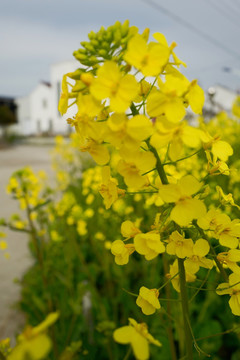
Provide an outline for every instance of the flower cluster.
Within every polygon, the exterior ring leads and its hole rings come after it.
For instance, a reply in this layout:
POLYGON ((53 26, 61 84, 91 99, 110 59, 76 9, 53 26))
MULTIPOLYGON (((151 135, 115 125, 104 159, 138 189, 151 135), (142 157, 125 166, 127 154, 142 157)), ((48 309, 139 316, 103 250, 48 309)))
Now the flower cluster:
MULTIPOLYGON (((129 220, 124 221, 121 228, 122 239, 112 239, 111 250, 117 265, 127 265, 131 256, 142 255, 148 262, 162 255, 167 258, 169 274, 165 273, 175 290, 181 293, 182 298, 183 283, 195 281, 200 267, 209 271, 218 267, 219 271, 227 277, 226 266, 233 272, 229 277, 229 284, 225 283, 218 287, 217 294, 231 294, 230 306, 234 314, 240 315, 239 286, 237 279, 239 275, 239 252, 240 220, 232 218, 211 205, 212 192, 219 193, 220 205, 229 204, 238 208, 231 194, 225 195, 220 186, 213 190, 207 183, 211 176, 224 175, 229 177, 230 171, 226 162, 233 153, 232 147, 218 134, 212 134, 211 127, 206 125, 200 120, 199 127, 190 125, 186 119, 190 112, 201 116, 204 100, 204 93, 195 80, 189 81, 178 69, 186 64, 178 58, 175 52, 176 42, 169 45, 163 34, 155 33, 150 41, 148 28, 141 35, 136 27, 129 27, 128 21, 123 24, 117 22, 114 26, 89 35, 90 42, 82 43, 83 48, 73 54, 84 66, 74 72, 64 75, 59 110, 63 115, 71 105, 76 104, 78 109, 76 115, 68 119, 68 123, 77 130, 79 150, 89 153, 98 165, 103 166, 101 171, 102 179, 99 188, 106 209, 113 207, 120 198, 128 196, 148 196, 145 205, 155 208, 155 220, 151 227, 142 231, 139 225, 129 220), (198 162, 193 164, 193 156, 199 154, 198 162)), ((150 341, 145 327, 130 319, 130 325, 114 331, 114 339, 122 344, 131 343, 136 359, 145 359, 149 357, 147 345, 150 341), (141 349, 136 344, 141 340, 144 345, 141 349)), ((160 308, 157 289, 149 289, 142 286, 137 299, 137 304, 145 315, 150 315, 160 308)))

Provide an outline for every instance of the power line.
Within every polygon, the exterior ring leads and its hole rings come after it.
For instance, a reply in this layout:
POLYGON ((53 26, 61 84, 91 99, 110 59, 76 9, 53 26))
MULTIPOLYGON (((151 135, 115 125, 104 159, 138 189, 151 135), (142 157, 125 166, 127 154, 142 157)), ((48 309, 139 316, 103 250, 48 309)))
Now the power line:
POLYGON ((162 12, 163 13, 174 20, 179 23, 183 26, 191 30, 199 36, 201 37, 210 43, 219 48, 226 53, 227 53, 236 58, 239 60, 240 58, 240 54, 229 48, 216 39, 215 39, 208 34, 199 29, 190 23, 179 16, 175 14, 161 5, 160 5, 152 0, 140 0, 143 2, 149 5, 158 11, 162 12))
POLYGON ((219 2, 215 3, 214 0, 205 0, 207 3, 209 5, 215 10, 225 17, 226 18, 233 24, 239 27, 240 26, 239 22, 236 22, 237 19, 233 16, 237 16, 238 19, 238 15, 231 11, 230 7, 229 6, 229 2, 227 7, 226 4, 222 3, 220 4, 219 2))

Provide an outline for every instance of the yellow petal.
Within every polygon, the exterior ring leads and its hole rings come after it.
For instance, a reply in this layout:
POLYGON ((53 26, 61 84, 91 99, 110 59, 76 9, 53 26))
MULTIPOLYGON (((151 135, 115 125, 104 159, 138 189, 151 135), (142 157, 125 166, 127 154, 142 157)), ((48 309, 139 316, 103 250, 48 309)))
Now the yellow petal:
POLYGON ((198 239, 194 245, 193 250, 194 250, 194 254, 198 256, 203 257, 207 255, 210 249, 209 243, 206 240, 202 239, 198 239))
POLYGON ((139 295, 136 301, 136 303, 140 308, 141 306, 142 312, 146 315, 151 315, 155 313, 156 309, 156 308, 147 301, 140 296, 139 295))
POLYGON ((164 109, 165 114, 167 119, 171 122, 176 123, 180 121, 184 118, 186 111, 185 107, 183 104, 182 100, 181 100, 177 98, 165 104, 164 109))
POLYGON ((168 47, 168 44, 165 36, 161 33, 158 32, 153 34, 153 38, 159 42, 161 44, 167 47, 168 47))
POLYGON ((232 293, 232 289, 230 288, 229 287, 229 283, 222 283, 217 287, 216 292, 219 295, 231 294, 232 293))
POLYGON ((176 161, 177 160, 182 156, 183 148, 183 144, 181 138, 177 137, 174 137, 170 143, 169 156, 172 161, 176 161))
POLYGON ((235 262, 239 262, 240 260, 240 250, 238 249, 232 249, 228 251, 229 256, 228 257, 229 260, 235 262))
POLYGON ((139 294, 152 305, 157 309, 161 308, 160 307, 160 304, 155 292, 155 291, 149 289, 143 286, 140 289, 140 290, 139 294))
POLYGON ((44 359, 50 350, 51 348, 51 342, 49 338, 46 334, 41 334, 34 338, 29 342, 29 347, 28 352, 30 356, 31 359, 36 360, 44 359), (31 346, 30 344, 31 342, 31 346))
POLYGON ((127 344, 131 342, 133 337, 135 334, 136 330, 131 326, 124 326, 120 328, 115 330, 113 334, 113 337, 116 342, 123 344, 127 344))
POLYGON ((137 360, 145 360, 149 359, 149 345, 147 340, 137 332, 135 332, 134 337, 133 335, 131 343, 133 350, 134 354, 137 360))
POLYGON ((111 251, 113 255, 120 255, 124 250, 124 242, 121 240, 116 240, 112 243, 111 247, 111 251))
POLYGON ((57 312, 53 312, 48 315, 44 321, 37 326, 33 328, 33 333, 36 334, 46 330, 49 327, 56 322, 59 317, 59 313, 57 312))
POLYGON ((216 141, 218 142, 213 143, 212 147, 212 151, 213 155, 225 162, 226 161, 229 159, 227 158, 233 154, 233 150, 231 146, 227 142, 223 141, 216 141))
POLYGON ((171 219, 177 223, 181 226, 187 226, 193 219, 197 219, 205 214, 206 210, 206 208, 204 204, 201 200, 193 199, 186 199, 178 202, 174 208, 171 213, 171 219))
POLYGON ((191 175, 187 175, 187 176, 181 178, 178 183, 179 186, 182 194, 187 196, 192 195, 197 192, 199 191, 202 186, 202 185, 196 178, 191 175))
POLYGON ((122 236, 127 238, 129 237, 133 237, 138 233, 141 231, 135 226, 133 222, 129 221, 124 221, 121 225, 121 232, 122 236))
POLYGON ((202 89, 196 82, 191 84, 190 89, 186 97, 188 100, 189 104, 194 112, 197 114, 201 114, 204 103, 205 98, 203 89, 202 89))
POLYGON ((193 255, 193 249, 192 251, 193 246, 193 242, 192 239, 184 239, 183 242, 182 246, 176 246, 176 253, 177 257, 181 258, 190 257, 193 255))
POLYGON ((94 142, 92 142, 89 152, 93 158, 95 162, 99 165, 104 165, 109 162, 110 158, 110 156, 107 148, 103 144, 99 144, 94 142))
POLYGON ((184 126, 183 128, 182 139, 183 143, 187 146, 192 148, 196 148, 200 147, 201 143, 200 133, 199 129, 195 128, 191 126, 184 126))
POLYGON ((160 196, 164 202, 165 202, 169 203, 178 201, 181 195, 179 192, 179 188, 177 185, 173 184, 167 184, 169 185, 164 185, 159 188, 159 192, 160 196))
POLYGON ((240 295, 239 293, 237 294, 233 294, 230 299, 229 302, 229 304, 233 314, 239 316, 240 316, 240 295))
POLYGON ((240 279, 238 274, 232 273, 231 275, 230 273, 229 280, 229 285, 231 285, 233 289, 239 291, 240 289, 240 279))
POLYGON ((141 141, 148 138, 153 132, 153 127, 151 121, 144 115, 136 115, 129 120, 127 124, 127 134, 136 140, 141 141))

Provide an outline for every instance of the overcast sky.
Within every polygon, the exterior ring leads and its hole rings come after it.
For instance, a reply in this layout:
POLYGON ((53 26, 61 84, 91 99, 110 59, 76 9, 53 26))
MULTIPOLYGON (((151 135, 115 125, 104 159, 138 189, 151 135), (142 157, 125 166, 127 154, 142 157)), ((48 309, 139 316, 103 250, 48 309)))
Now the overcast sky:
POLYGON ((216 84, 220 84, 235 90, 240 88, 240 0, 111 0, 1 0, 0 23, 0 95, 5 96, 23 96, 32 91, 39 81, 44 80, 49 81, 50 65, 57 62, 73 59, 72 52, 79 48, 80 41, 87 40, 87 34, 92 30, 97 31, 102 25, 106 27, 118 20, 122 22, 126 19, 130 19, 130 25, 136 25, 141 30, 149 26, 151 33, 160 32, 165 35, 169 43, 176 41, 178 45, 176 52, 179 57, 187 63, 188 67, 185 73, 190 80, 196 78, 204 89, 216 84), (232 68, 230 72, 223 72, 224 67, 232 68))

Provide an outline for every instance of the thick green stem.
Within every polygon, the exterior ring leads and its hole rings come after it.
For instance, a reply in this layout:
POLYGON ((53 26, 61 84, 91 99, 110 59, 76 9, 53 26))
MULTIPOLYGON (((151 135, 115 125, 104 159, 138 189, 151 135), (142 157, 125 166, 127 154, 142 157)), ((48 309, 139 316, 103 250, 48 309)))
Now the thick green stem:
MULTIPOLYGON (((162 182, 162 184, 168 184, 168 180, 165 172, 158 154, 156 149, 150 145, 148 141, 147 140, 147 144, 149 148, 149 149, 154 155, 156 159, 156 169, 162 182)), ((167 331, 169 342, 172 359, 172 360, 176 360, 177 358, 175 345, 174 340, 174 336, 172 326, 167 326, 167 331)), ((168 283, 167 282, 165 292, 166 290, 167 304, 167 313, 171 318, 171 301, 170 303, 171 293, 170 284, 168 283)), ((167 260, 164 256, 163 261, 165 276, 168 272, 168 267, 167 260)))
POLYGON ((168 180, 165 172, 160 159, 158 153, 156 149, 149 144, 149 141, 147 141, 148 146, 150 151, 153 153, 156 159, 156 169, 162 182, 162 184, 168 184, 168 180))
POLYGON ((185 273, 184 260, 179 258, 178 261, 179 272, 180 286, 180 292, 181 296, 182 308, 183 317, 184 325, 186 353, 186 360, 192 360, 193 358, 193 352, 192 337, 190 325, 189 320, 189 314, 188 297, 186 285, 186 278, 185 273))

